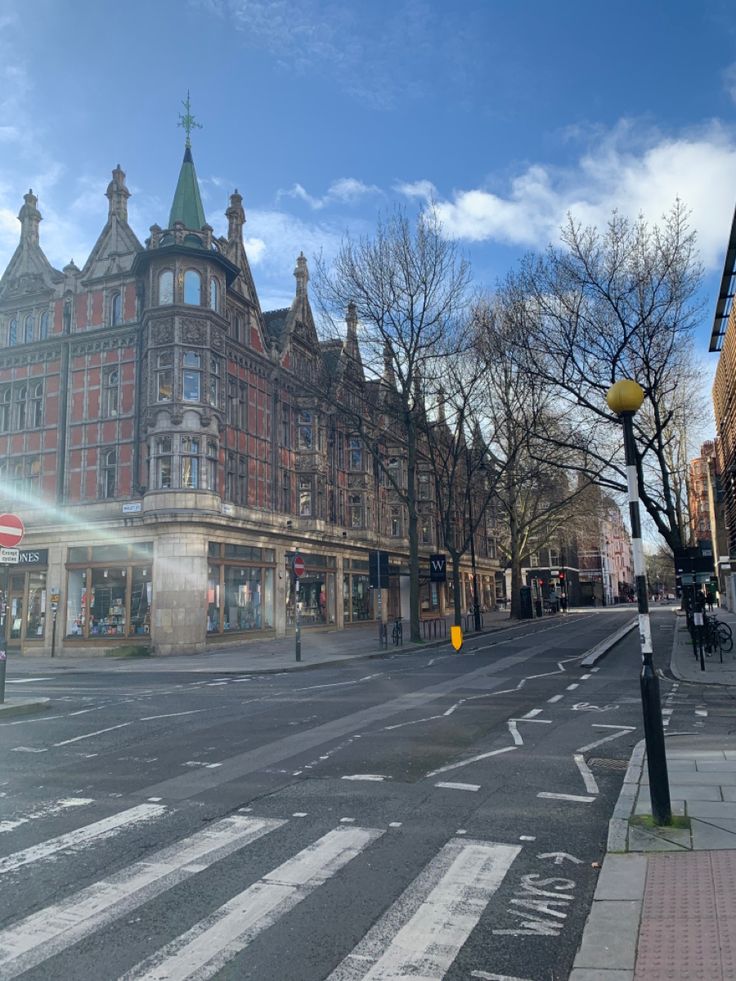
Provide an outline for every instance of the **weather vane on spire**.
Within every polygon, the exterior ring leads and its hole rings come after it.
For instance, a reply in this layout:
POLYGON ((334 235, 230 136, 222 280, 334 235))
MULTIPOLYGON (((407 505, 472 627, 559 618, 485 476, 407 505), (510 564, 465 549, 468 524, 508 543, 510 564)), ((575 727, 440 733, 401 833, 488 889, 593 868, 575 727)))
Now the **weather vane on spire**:
POLYGON ((186 111, 185 114, 179 114, 179 121, 178 125, 186 130, 186 146, 190 148, 191 144, 190 136, 193 128, 202 128, 190 111, 190 95, 188 89, 186 101, 181 101, 186 111))

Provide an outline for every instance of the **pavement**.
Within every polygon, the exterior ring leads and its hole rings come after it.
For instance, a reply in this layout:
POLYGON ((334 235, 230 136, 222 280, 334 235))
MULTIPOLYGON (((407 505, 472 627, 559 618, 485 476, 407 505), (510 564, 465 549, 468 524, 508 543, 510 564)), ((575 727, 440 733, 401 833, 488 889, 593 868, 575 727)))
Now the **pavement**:
MULTIPOLYGON (((652 824, 644 740, 634 750, 609 827, 607 849, 591 909, 569 981, 732 981, 736 976, 736 734, 707 735, 701 732, 669 732, 671 710, 665 697, 663 712, 672 813, 685 819, 683 827, 657 827, 652 824)), ((670 664, 674 693, 681 682, 720 686, 736 685, 736 653, 707 656, 705 673, 695 658, 683 616, 677 615, 670 664)), ((717 615, 736 631, 736 616, 720 609, 717 615)))

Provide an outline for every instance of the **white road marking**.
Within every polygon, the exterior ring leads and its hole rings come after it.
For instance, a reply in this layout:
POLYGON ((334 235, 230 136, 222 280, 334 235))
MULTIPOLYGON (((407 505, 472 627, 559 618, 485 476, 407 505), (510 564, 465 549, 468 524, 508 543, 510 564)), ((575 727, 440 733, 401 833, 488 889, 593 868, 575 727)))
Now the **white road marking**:
POLYGON ((632 731, 637 727, 633 726, 611 724, 607 724, 593 723, 592 726, 593 728, 616 729, 621 730, 632 731))
POLYGON ((542 709, 536 708, 531 710, 521 717, 522 720, 526 720, 531 719, 538 715, 542 714, 542 709))
POLYGON ((566 689, 567 691, 571 691, 579 687, 579 683, 573 683, 569 685, 568 685, 566 689))
POLYGON ((355 774, 353 775, 343 775, 340 779, 352 781, 365 781, 380 782, 386 780, 385 776, 374 774, 355 774))
POLYGON ((141 718, 139 721, 148 721, 191 715, 211 710, 207 709, 200 709, 198 710, 191 710, 174 713, 150 716, 141 718))
POLYGON ((2 973, 2 977, 12 977, 24 972, 63 951, 83 937, 130 913, 145 903, 210 866, 217 861, 253 842, 284 824, 282 820, 233 816, 222 820, 70 896, 27 917, 0 933, 0 967, 12 963, 13 974, 2 973))
POLYGON ((402 978, 415 978, 424 981, 440 981, 446 974, 521 850, 521 846, 463 838, 449 841, 329 977, 326 981, 397 981, 402 978))
POLYGON ((35 753, 43 753, 48 751, 48 748, 38 748, 22 746, 14 747, 13 746, 12 751, 24 752, 35 753))
POLYGON ((490 973, 483 971, 477 970, 471 972, 471 978, 476 979, 481 979, 481 981, 532 981, 532 979, 525 979, 513 976, 490 973))
POLYGON ((114 836, 127 827, 155 819, 160 816, 167 810, 165 806, 153 804, 142 804, 88 825, 20 851, 0 858, 0 874, 10 872, 61 851, 77 851, 96 841, 114 836))
POLYGON ((635 730, 628 727, 619 731, 581 747, 580 747, 575 751, 579 753, 583 753, 598 746, 626 735, 635 730))
POLYGON ((308 812, 294 812, 291 816, 301 818, 306 817, 308 812))
POLYGON ((214 682, 210 683, 208 683, 204 686, 210 687, 213 687, 226 685, 229 683, 227 682, 214 682))
POLYGON ((66 809, 84 806, 93 803, 93 799, 85 798, 68 798, 56 801, 31 812, 21 818, 0 821, 0 833, 12 830, 29 822, 61 813, 66 809))
POLYGON ((574 755, 574 760, 583 778, 586 790, 590 794, 599 794, 599 789, 597 783, 592 773, 586 763, 584 757, 580 752, 574 755))
POLYGON ((125 727, 131 726, 132 722, 127 722, 90 733, 85 734, 52 744, 55 747, 59 747, 70 744, 125 727))
POLYGON ((347 824, 356 822, 354 817, 344 817, 340 819, 340 823, 344 823, 347 824))
POLYGON ((580 680, 588 680, 591 676, 591 674, 590 673, 586 673, 580 677, 580 680))
POLYGON ((446 782, 437 782, 434 787, 448 789, 476 792, 480 789, 480 785, 475 784, 446 782))
POLYGON ((515 750, 516 746, 510 746, 477 755, 457 763, 447 765, 427 773, 425 777, 430 778, 439 774, 463 767, 487 758, 515 750))
POLYGON ((199 767, 211 769, 217 768, 223 765, 220 763, 209 763, 205 761, 187 761, 180 765, 191 767, 199 767))
POLYGON ((47 677, 43 677, 39 678, 31 678, 13 679, 6 681, 6 684, 16 684, 20 685, 51 680, 51 678, 47 677))
POLYGON ((564 697, 562 694, 558 694, 554 696, 553 696, 547 700, 549 704, 550 703, 555 703, 562 699, 564 697))
POLYGON ((708 711, 703 709, 695 709, 695 715, 703 717, 707 717, 708 715, 708 711))
POLYGON ((244 949, 263 931, 274 924, 286 913, 305 899, 384 833, 381 829, 356 827, 334 829, 272 871, 124 975, 124 981, 182 981, 193 976, 202 981, 218 973, 229 960, 244 949))
POLYGON ((523 745, 523 739, 521 735, 518 731, 516 720, 510 719, 512 720, 508 720, 507 724, 515 745, 523 745))
POLYGON ((536 836, 523 835, 519 835, 519 840, 523 841, 527 841, 531 842, 536 840, 536 836))
POLYGON ((574 864, 583 864, 581 859, 569 853, 561 852, 552 852, 548 853, 540 853, 537 857, 542 860, 550 858, 554 858, 554 864, 558 865, 562 864, 565 860, 569 860, 574 864))
POLYGON ((598 672, 600 669, 600 667, 593 667, 590 669, 591 673, 593 673, 598 672))
POLYGON ((576 795, 547 792, 541 792, 537 794, 538 798, 561 800, 565 800, 575 802, 584 802, 589 803, 595 801, 596 797, 587 797, 576 795))

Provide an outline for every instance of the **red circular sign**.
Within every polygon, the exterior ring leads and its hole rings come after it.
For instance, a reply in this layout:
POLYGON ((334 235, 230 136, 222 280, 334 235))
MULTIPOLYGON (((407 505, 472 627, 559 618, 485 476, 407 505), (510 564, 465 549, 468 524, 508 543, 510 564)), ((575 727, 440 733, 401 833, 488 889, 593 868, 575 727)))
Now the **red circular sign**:
POLYGON ((304 574, 305 570, 305 563, 303 557, 300 555, 295 555, 293 562, 293 570, 295 577, 300 578, 304 574))
POLYGON ((21 542, 25 530, 22 520, 16 514, 5 513, 0 516, 0 547, 12 548, 16 546, 21 542))

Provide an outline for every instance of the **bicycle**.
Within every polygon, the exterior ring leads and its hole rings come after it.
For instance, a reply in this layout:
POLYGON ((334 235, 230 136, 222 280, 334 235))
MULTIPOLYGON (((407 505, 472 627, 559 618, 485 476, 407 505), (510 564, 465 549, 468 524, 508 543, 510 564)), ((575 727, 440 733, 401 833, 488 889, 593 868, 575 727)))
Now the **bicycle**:
POLYGON ((723 660, 723 653, 730 653, 733 649, 733 636, 731 627, 727 623, 718 620, 715 616, 711 616, 705 615, 704 619, 705 625, 705 639, 706 648, 708 651, 718 649, 721 661, 723 660))
POLYGON ((403 645, 403 634, 402 621, 400 617, 396 617, 392 631, 392 643, 396 646, 403 645))

